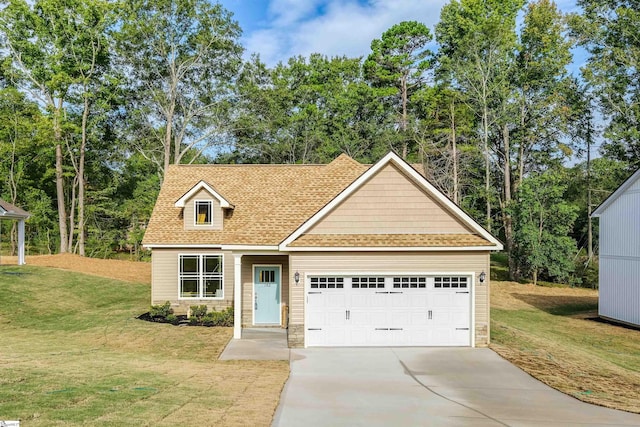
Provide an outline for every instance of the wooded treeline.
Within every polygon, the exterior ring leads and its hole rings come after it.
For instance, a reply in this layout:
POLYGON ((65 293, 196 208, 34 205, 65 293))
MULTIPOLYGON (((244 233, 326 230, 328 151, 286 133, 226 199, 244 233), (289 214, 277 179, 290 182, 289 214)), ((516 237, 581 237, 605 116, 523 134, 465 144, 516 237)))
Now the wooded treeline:
MULTIPOLYGON (((640 165, 640 4, 634 0, 577 0, 582 12, 565 16, 551 0, 453 0, 442 8, 439 22, 432 30, 417 21, 397 23, 371 42, 371 52, 363 58, 299 56, 269 68, 257 54, 244 62, 240 27, 221 5, 202 0, 135 0, 123 2, 100 0, 13 0, 4 2, 0 15, 1 54, 0 137, 1 197, 30 211, 34 215, 27 223, 28 253, 72 252, 105 258, 125 252, 139 258, 146 256, 139 246, 166 168, 173 163, 327 163, 343 152, 362 162, 374 162, 392 148, 409 162, 421 164, 429 180, 505 242, 510 276, 592 285, 595 279, 587 266, 588 213, 640 165), (588 55, 583 67, 574 67, 576 46, 588 55)), ((4 227, 1 240, 15 246, 15 230, 4 227)))

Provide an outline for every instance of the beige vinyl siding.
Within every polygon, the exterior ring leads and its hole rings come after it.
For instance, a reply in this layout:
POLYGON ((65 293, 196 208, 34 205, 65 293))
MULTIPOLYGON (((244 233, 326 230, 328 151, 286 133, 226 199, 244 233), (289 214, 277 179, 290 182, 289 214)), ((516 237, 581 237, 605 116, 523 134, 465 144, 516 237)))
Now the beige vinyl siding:
MULTIPOLYGON (((289 280, 293 281, 293 275, 297 270, 303 279, 308 274, 390 273, 416 273, 420 272, 429 273, 435 272, 444 273, 475 273, 476 278, 474 291, 475 301, 475 323, 476 345, 483 346, 488 344, 489 334, 489 252, 343 252, 305 252, 290 254, 290 275, 289 280), (483 270, 487 276, 484 284, 479 284, 478 277, 483 270)), ((304 325, 304 292, 305 286, 290 286, 290 325, 304 325)))
POLYGON ((387 165, 311 229, 307 234, 416 234, 425 233, 448 234, 471 234, 470 230, 434 199, 405 176, 394 165, 387 165))
POLYGON ((242 266, 241 272, 242 282, 242 327, 249 327, 253 325, 253 269, 254 265, 281 265, 281 295, 282 303, 288 304, 289 300, 289 279, 288 256, 285 255, 281 256, 250 256, 246 255, 241 258, 242 266))
POLYGON ((184 314, 190 305, 197 305, 206 304, 209 308, 219 311, 233 305, 233 277, 234 263, 232 253, 205 249, 168 249, 154 248, 152 252, 152 304, 160 304, 170 300, 176 314, 184 314), (224 295, 223 299, 179 299, 179 254, 223 254, 223 261, 224 295))
POLYGON ((183 212, 184 222, 184 230, 221 230, 223 227, 223 210, 220 205, 220 202, 204 189, 201 189, 186 202, 183 212), (208 200, 212 201, 212 224, 209 226, 195 225, 195 200, 208 200))

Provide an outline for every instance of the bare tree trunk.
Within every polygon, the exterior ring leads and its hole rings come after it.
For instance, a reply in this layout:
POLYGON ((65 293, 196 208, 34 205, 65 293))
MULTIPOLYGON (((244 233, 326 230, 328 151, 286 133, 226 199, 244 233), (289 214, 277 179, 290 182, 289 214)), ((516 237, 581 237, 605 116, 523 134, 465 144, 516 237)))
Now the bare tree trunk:
POLYGON ((505 235, 505 244, 507 252, 508 260, 509 276, 510 280, 517 280, 517 268, 513 254, 514 243, 512 217, 509 211, 512 201, 511 175, 510 140, 508 125, 504 123, 502 133, 504 156, 503 192, 504 194, 504 205, 502 211, 503 224, 505 235))
MULTIPOLYGON (((15 154, 16 154, 17 125, 16 121, 14 121, 14 132, 12 140, 11 162, 10 164, 8 180, 11 199, 11 204, 17 205, 17 180, 15 168, 16 162, 15 154)), ((15 221, 12 221, 12 225, 10 234, 11 252, 10 252, 12 256, 16 256, 18 243, 17 240, 17 226, 15 221)))
POLYGON ((16 256, 17 254, 17 221, 13 220, 10 232, 10 252, 11 256, 16 256))
POLYGON ((525 146, 527 142, 527 133, 525 129, 526 111, 525 97, 523 92, 522 97, 521 111, 520 124, 522 135, 519 146, 518 151, 518 174, 515 191, 521 186, 524 177, 525 151, 525 146))
POLYGON ((452 150, 452 161, 453 195, 453 199, 454 203, 459 204, 459 194, 458 171, 458 166, 457 143, 456 125, 455 106, 455 101, 452 100, 450 107, 451 138, 452 150))
POLYGON ((586 140, 587 144, 587 213, 588 235, 588 239, 587 246, 588 254, 587 265, 591 262, 593 255, 593 235, 591 213, 592 213, 591 190, 591 129, 591 120, 589 120, 587 124, 587 136, 586 140))
POLYGON ((407 103, 408 93, 406 77, 401 78, 401 95, 402 101, 401 128, 403 136, 402 158, 405 160, 407 159, 408 151, 408 145, 406 132, 407 128, 407 103))
POLYGON ((60 99, 57 106, 54 106, 54 136, 56 145, 55 150, 56 192, 58 213, 60 241, 60 253, 66 253, 68 248, 66 211, 64 195, 63 159, 61 123, 62 104, 62 100, 60 99))
POLYGON ((85 214, 84 210, 85 206, 85 187, 86 183, 85 174, 85 158, 87 139, 87 125, 90 105, 85 88, 84 107, 82 121, 82 136, 80 152, 78 175, 79 188, 78 191, 78 243, 79 255, 85 256, 85 214))
POLYGON ((165 133, 164 148, 164 164, 163 177, 167 171, 169 167, 171 159, 171 143, 172 137, 171 133, 173 124, 173 115, 168 115, 167 120, 165 133))
POLYGON ((72 188, 71 201, 71 205, 69 213, 69 230, 68 247, 67 252, 72 253, 74 252, 73 247, 74 241, 73 237, 75 229, 75 218, 76 196, 76 188, 78 184, 78 176, 76 175, 73 182, 72 188))
POLYGON ((486 214, 486 226, 488 231, 491 232, 492 227, 491 220, 491 211, 490 188, 490 160, 489 155, 488 132, 488 108, 485 102, 483 111, 483 115, 482 119, 483 123, 483 145, 485 161, 485 180, 486 214))

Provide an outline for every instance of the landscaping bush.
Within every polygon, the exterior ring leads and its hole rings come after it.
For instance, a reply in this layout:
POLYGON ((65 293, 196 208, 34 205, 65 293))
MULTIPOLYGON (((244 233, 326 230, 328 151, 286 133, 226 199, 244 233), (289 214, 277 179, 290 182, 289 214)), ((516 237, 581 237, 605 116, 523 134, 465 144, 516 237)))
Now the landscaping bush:
POLYGON ((209 313, 206 305, 191 305, 189 310, 190 314, 188 318, 184 315, 175 315, 168 301, 161 305, 153 305, 149 312, 138 317, 139 319, 149 321, 161 323, 169 323, 174 325, 185 324, 193 326, 207 326, 211 327, 215 326, 228 327, 233 326, 234 319, 233 308, 230 307, 220 312, 213 311, 209 313))
POLYGON ((228 307, 228 308, 220 312, 213 311, 204 316, 202 324, 206 326, 222 326, 229 327, 233 326, 234 316, 232 307, 228 307))
POLYGON ((166 319, 168 316, 173 314, 173 310, 169 301, 167 301, 161 305, 152 305, 150 309, 149 314, 152 318, 156 318, 160 317, 166 319))
POLYGON ((190 308, 190 315, 189 320, 191 325, 203 325, 203 320, 207 314, 208 309, 206 305, 191 305, 190 308))

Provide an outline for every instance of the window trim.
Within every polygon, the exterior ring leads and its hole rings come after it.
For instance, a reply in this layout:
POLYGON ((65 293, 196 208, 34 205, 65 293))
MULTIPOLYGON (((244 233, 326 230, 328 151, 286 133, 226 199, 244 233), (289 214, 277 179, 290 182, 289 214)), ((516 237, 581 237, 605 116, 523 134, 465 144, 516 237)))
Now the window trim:
MULTIPOLYGON (((177 258, 178 264, 177 290, 178 296, 178 300, 194 301, 199 300, 224 300, 225 296, 225 285, 224 262, 224 253, 179 253, 177 258), (183 276, 182 270, 182 257, 197 257, 198 261, 198 271, 197 275, 198 283, 198 296, 194 297, 186 296, 182 296, 181 288, 183 276), (217 297, 204 297, 204 280, 207 278, 218 278, 219 276, 221 283, 221 296, 217 297), (204 273, 204 261, 206 256, 215 256, 220 258, 220 263, 221 269, 220 273, 208 274, 204 273)), ((190 278, 195 276, 186 276, 190 278)))
POLYGON ((213 200, 207 199, 194 199, 193 203, 194 209, 194 226, 199 227, 209 227, 213 226, 213 217, 214 213, 213 204, 213 200), (203 223, 198 223, 198 203, 207 203, 209 207, 210 213, 209 211, 210 221, 203 223))

